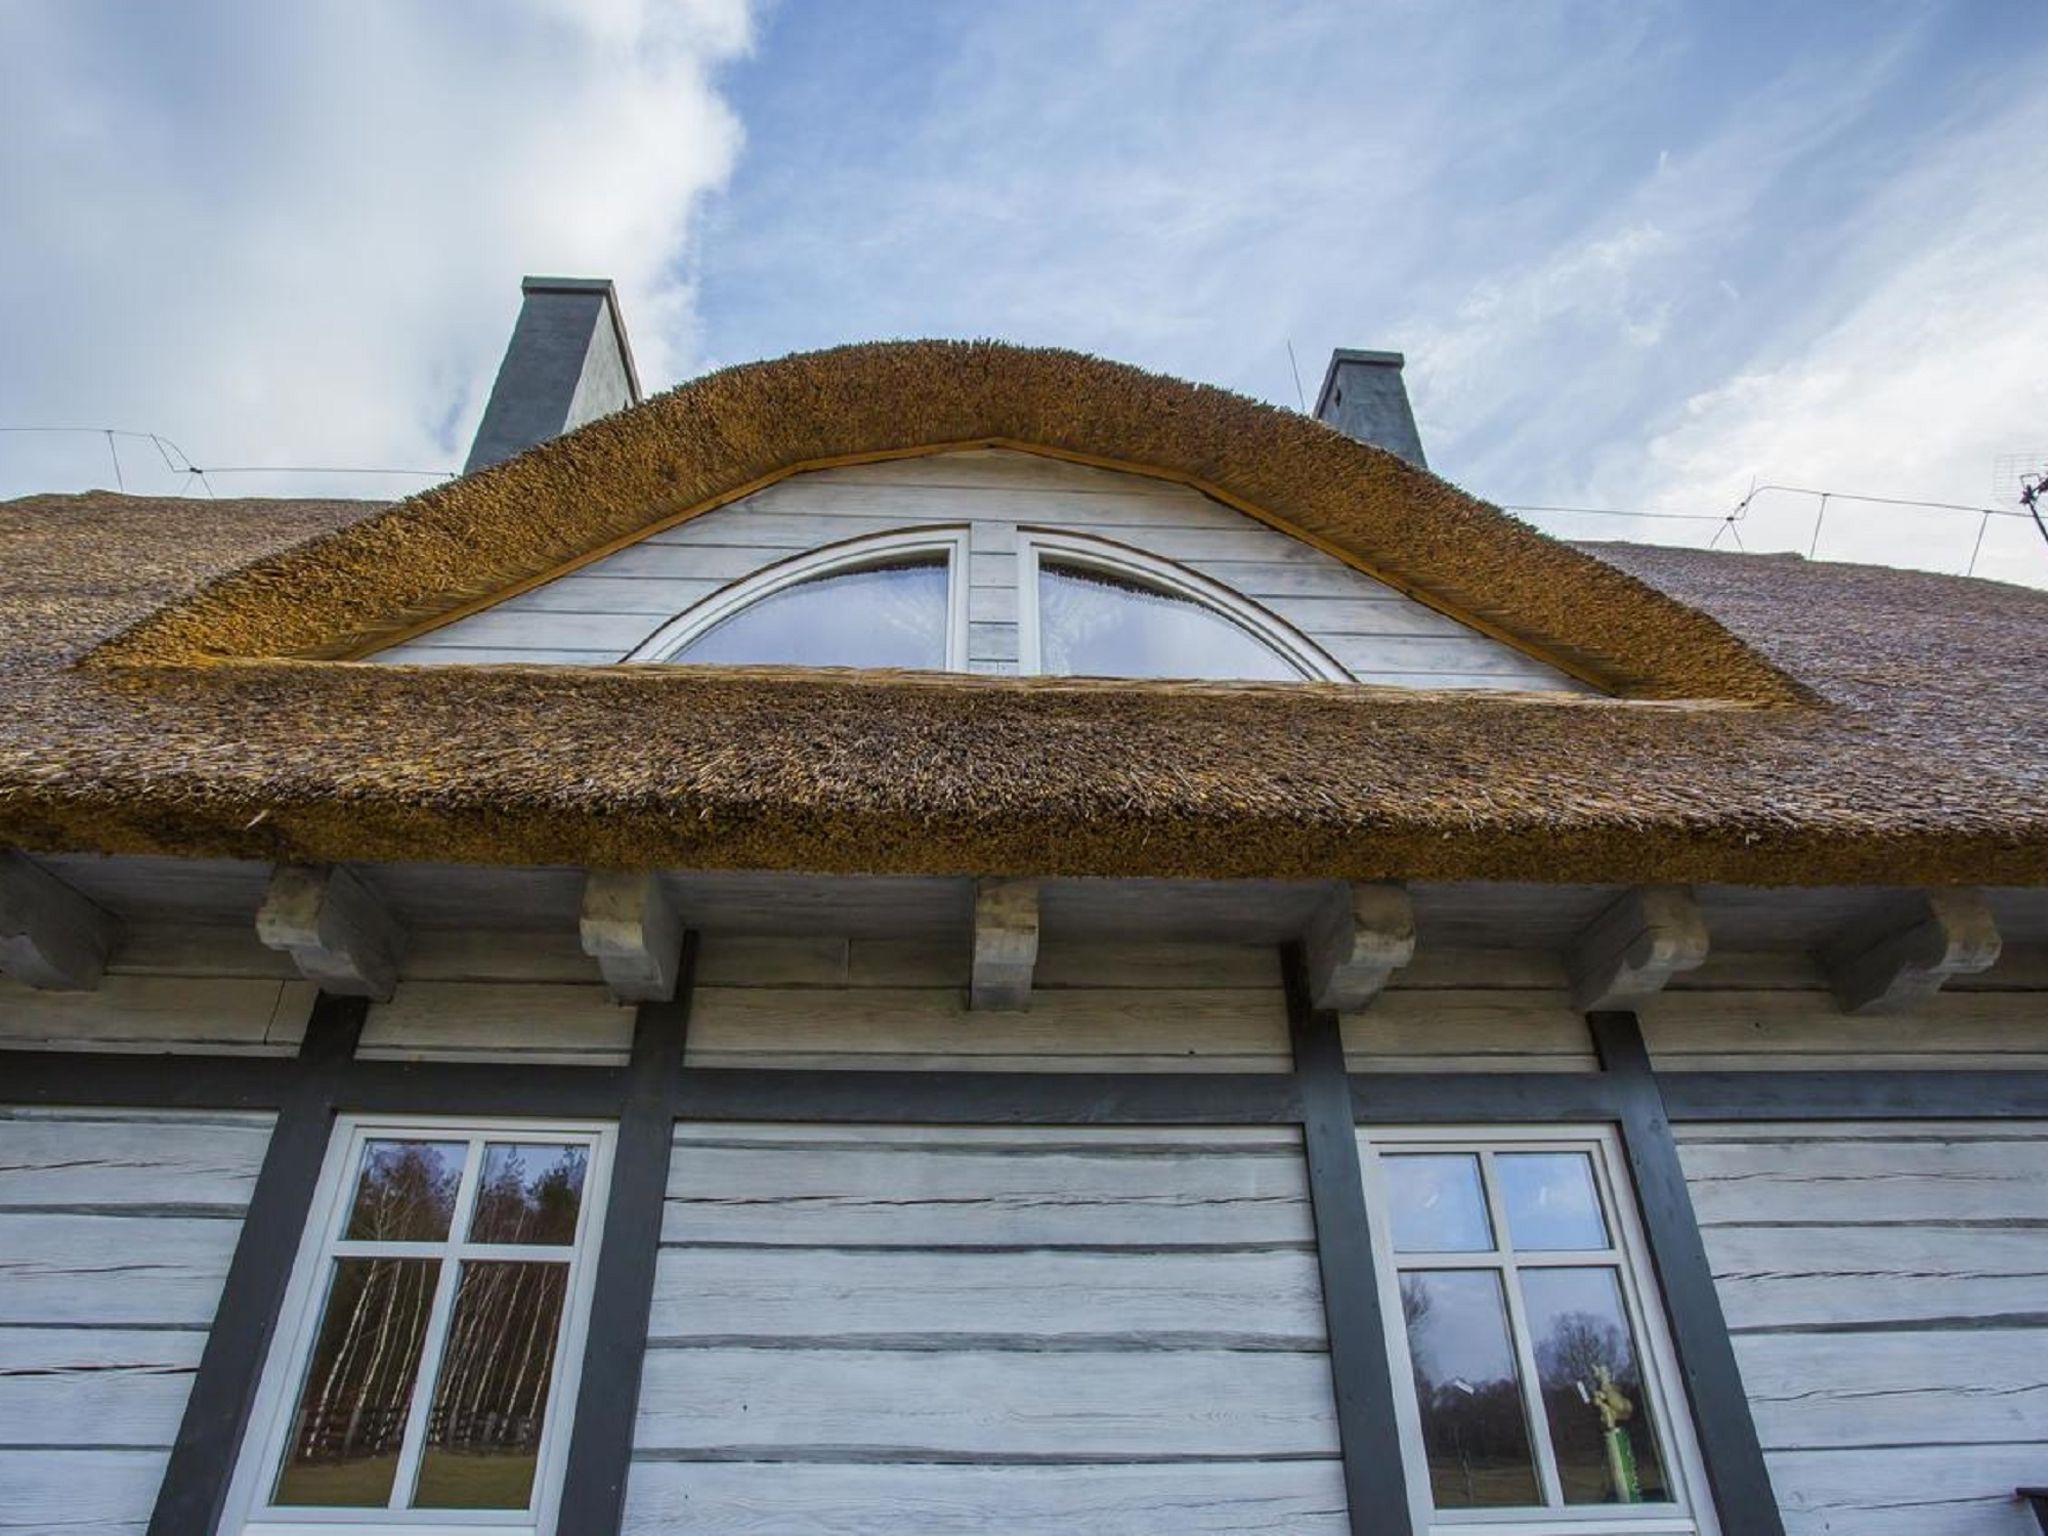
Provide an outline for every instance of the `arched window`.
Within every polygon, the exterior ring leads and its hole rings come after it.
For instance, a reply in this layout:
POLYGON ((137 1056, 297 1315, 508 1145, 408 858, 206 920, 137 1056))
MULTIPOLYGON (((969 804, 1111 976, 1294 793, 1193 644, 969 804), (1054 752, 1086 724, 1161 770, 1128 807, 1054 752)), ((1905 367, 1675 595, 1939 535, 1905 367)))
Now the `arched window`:
POLYGON ((868 537, 798 556, 723 589, 669 622, 625 659, 632 661, 924 669, 940 670, 964 666, 966 621, 965 530, 916 530, 868 537))
POLYGON ((1344 679, 1347 674, 1308 640, 1228 589, 1169 563, 1102 540, 1027 529, 1020 537, 1020 633, 1022 671, 1042 674, 1240 680, 1344 679))

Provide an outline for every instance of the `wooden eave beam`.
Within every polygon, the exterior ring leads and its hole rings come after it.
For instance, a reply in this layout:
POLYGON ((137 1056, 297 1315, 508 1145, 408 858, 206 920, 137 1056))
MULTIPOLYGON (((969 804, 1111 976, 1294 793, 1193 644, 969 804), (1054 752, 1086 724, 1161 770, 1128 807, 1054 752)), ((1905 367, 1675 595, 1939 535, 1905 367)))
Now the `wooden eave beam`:
POLYGON ((97 987, 120 934, 119 922, 66 883, 17 851, 0 850, 0 971, 29 986, 49 990, 90 990, 97 987))
POLYGON ((1583 929, 1572 946, 1568 962, 1573 1010, 1581 1012, 1632 1008, 1662 990, 1675 974, 1697 968, 1708 956, 1709 928, 1689 890, 1678 886, 1638 886, 1623 893, 1583 929))
POLYGON ((1416 940, 1412 900, 1405 888, 1397 884, 1339 884, 1332 887, 1309 922, 1303 940, 1311 1007, 1345 1014, 1362 1010, 1379 994, 1393 973, 1413 959, 1416 940))
POLYGON ((974 943, 969 1000, 972 1010, 1015 1011, 1028 1009, 1039 945, 1039 883, 1032 879, 989 879, 977 881, 974 916, 974 943))
POLYGON ((343 866, 281 865, 274 871, 256 917, 257 937, 268 947, 288 953, 304 977, 329 993, 388 1002, 395 988, 399 962, 407 938, 404 926, 374 892, 343 866))
POLYGON ((586 874, 579 917, 581 948, 596 961, 613 998, 620 1003, 665 1002, 674 999, 681 971, 684 930, 680 912, 657 874, 650 872, 591 870, 586 874))
POLYGON ((1981 892, 1971 889, 1931 889, 1918 892, 1906 908, 1843 933, 1822 953, 1832 989, 1841 1008, 1851 1014, 1882 1014, 1905 1010, 1933 996, 1952 976, 1982 971, 1998 960, 2002 941, 1981 892))

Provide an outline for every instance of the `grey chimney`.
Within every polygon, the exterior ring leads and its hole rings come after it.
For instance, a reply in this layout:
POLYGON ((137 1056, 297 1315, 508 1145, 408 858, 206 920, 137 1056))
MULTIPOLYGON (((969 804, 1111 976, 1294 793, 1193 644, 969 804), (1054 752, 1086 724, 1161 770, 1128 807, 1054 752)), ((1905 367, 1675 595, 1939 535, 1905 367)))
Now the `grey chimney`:
POLYGON ((1428 468, 1402 375, 1405 359, 1399 352, 1341 349, 1334 350, 1315 408, 1315 418, 1357 440, 1391 451, 1419 468, 1428 468))
POLYGON ((496 464, 548 439, 639 402, 642 394, 611 280, 527 276, 522 283, 524 302, 464 469, 465 474, 496 464))

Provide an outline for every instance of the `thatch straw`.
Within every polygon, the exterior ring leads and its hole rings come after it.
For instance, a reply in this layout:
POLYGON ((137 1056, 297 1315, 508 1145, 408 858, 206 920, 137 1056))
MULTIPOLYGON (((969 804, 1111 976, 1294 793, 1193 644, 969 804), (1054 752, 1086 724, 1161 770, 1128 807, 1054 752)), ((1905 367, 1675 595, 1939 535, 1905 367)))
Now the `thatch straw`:
POLYGON ((0 840, 39 849, 251 857, 961 873, 1823 883, 2048 883, 2048 698, 2035 657, 2048 594, 1958 578, 1774 558, 1554 544, 1436 481, 1286 414, 1061 354, 929 345, 861 350, 731 371, 388 513, 335 503, 154 501, 103 495, 0 503, 0 840), (903 435, 1115 443, 1120 458, 1166 455, 1403 574, 1547 647, 1568 648, 1637 693, 1682 692, 1695 702, 1402 692, 1327 684, 1218 685, 709 668, 420 668, 254 657, 334 647, 557 563, 704 493, 701 461, 723 463, 720 482, 786 454, 819 458, 884 436, 854 379, 910 413, 903 435), (1094 387, 1095 422, 1056 400, 1059 379, 1094 387))

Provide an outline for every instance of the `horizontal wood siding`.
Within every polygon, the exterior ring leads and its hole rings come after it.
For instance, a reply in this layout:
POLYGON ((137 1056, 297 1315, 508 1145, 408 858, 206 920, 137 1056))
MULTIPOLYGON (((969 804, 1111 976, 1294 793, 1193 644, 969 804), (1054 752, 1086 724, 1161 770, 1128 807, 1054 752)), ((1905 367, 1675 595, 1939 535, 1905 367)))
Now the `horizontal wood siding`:
POLYGON ((127 974, 117 969, 94 990, 74 992, 40 991, 0 976, 0 1047, 143 1052, 181 1052, 289 1055, 296 1051, 315 993, 304 981, 267 977, 127 974))
POLYGON ((384 662, 608 664, 632 652, 664 622, 725 585, 803 552, 902 527, 968 525, 970 550, 969 665, 976 671, 1015 672, 1019 658, 1016 582, 1019 528, 1035 527, 1093 534, 1180 563, 1262 605, 1315 641, 1361 681, 1408 687, 1584 690, 1583 685, 1523 653, 1468 628, 1300 541, 1184 487, 1017 452, 979 450, 814 472, 790 478, 377 656, 384 662))
POLYGON ((270 1116, 0 1109, 0 1530, 139 1534, 147 1524, 268 1140, 270 1116))
POLYGON ((1346 1530, 1321 1302, 1299 1138, 1291 1129, 965 1129, 684 1124, 677 1130, 628 1502, 627 1531, 735 1531, 1074 1530, 1155 1532, 1346 1530))
POLYGON ((1680 1127, 1681 1158, 1790 1536, 2022 1536, 2034 1527, 2012 1488, 2048 1477, 2048 1123, 1918 1123, 1899 1125, 1680 1127))
POLYGON ((964 931, 956 942, 707 936, 702 945, 686 1055, 689 1065, 1036 1071, 1286 1071, 1291 1065, 1277 951, 1268 946, 1076 942, 1043 944, 1029 1008, 1022 1012, 970 1012, 965 1004, 971 949, 964 931))
MULTIPOLYGON (((1841 1013, 1814 958, 1803 953, 1719 952, 1697 970, 1680 974, 1637 1010, 1654 1065, 1661 1071, 1717 1070, 2048 1069, 2048 1000, 2033 973, 2013 973, 2010 990, 1993 986, 1995 967, 1970 987, 1950 987, 1907 1014, 1860 1018, 1841 1013)), ((1342 1020, 1347 1059, 1352 1071, 1459 1070, 1592 1070, 1597 1066, 1583 1020, 1571 1007, 1563 947, 1547 951, 1437 947, 1456 933, 1438 938, 1425 911, 1416 958, 1367 1009, 1342 1020)))

